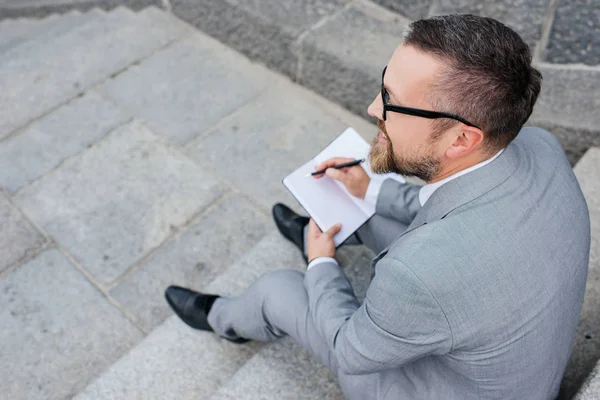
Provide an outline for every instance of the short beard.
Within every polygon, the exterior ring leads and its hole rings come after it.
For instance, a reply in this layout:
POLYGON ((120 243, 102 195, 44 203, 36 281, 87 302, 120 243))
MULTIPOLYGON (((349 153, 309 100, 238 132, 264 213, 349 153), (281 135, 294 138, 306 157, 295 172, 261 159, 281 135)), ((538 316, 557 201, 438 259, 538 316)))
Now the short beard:
POLYGON ((431 151, 431 146, 425 148, 425 153, 414 158, 410 158, 406 155, 395 154, 393 150, 392 144, 386 131, 384 122, 378 119, 378 129, 383 132, 387 140, 386 148, 382 148, 378 141, 378 136, 373 140, 369 154, 369 159, 371 167, 374 173, 378 174, 389 173, 394 173, 406 176, 414 176, 428 182, 432 180, 438 173, 440 169, 440 162, 436 160, 431 151))

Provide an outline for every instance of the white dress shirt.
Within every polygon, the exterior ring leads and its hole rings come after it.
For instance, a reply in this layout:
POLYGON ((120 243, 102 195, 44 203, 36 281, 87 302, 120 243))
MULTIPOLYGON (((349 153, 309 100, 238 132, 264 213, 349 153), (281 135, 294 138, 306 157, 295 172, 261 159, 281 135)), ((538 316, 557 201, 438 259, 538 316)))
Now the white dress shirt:
MULTIPOLYGON (((419 201, 422 207, 427 201, 436 190, 443 185, 448 182, 484 166, 490 163, 500 156, 505 149, 502 149, 492 157, 482 162, 458 172, 440 181, 422 186, 419 193, 419 201)), ((383 181, 381 181, 371 180, 366 191, 364 200, 375 206, 383 181)), ((311 261, 306 269, 308 270, 316 265, 327 262, 332 262, 337 264, 337 262, 334 258, 328 257, 318 257, 311 261)))

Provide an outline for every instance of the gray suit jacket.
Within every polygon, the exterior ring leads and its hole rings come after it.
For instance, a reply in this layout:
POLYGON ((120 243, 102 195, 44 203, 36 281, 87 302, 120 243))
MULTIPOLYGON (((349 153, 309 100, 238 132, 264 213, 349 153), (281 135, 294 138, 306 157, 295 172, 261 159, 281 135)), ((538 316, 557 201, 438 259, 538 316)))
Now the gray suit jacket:
POLYGON ((378 374, 372 399, 549 399, 555 397, 570 353, 584 295, 590 247, 590 230, 587 206, 577 181, 558 141, 548 132, 535 128, 524 128, 499 157, 489 164, 441 186, 421 209, 418 199, 418 187, 389 180, 384 182, 377 203, 377 213, 411 225, 373 260, 374 276, 362 306, 357 300, 343 271, 333 263, 322 264, 306 272, 305 281, 311 312, 317 326, 337 360, 338 372, 348 375, 378 374))

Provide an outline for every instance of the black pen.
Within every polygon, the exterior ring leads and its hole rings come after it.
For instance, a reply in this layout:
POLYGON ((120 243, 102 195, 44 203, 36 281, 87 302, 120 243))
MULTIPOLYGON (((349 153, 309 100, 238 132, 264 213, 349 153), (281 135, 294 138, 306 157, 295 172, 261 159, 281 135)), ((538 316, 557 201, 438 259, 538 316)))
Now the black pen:
MULTIPOLYGON (((339 169, 358 165, 365 161, 364 157, 363 159, 354 160, 349 162, 344 163, 330 167, 329 168, 339 169)), ((316 171, 306 175, 308 178, 308 176, 312 176, 319 175, 325 173, 327 169, 322 169, 324 170, 316 171)))

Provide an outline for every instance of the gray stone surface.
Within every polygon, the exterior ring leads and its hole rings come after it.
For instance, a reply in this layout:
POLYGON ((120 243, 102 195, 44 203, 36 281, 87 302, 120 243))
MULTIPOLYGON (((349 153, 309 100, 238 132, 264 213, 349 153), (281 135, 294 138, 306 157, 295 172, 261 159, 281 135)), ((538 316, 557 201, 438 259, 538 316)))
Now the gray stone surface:
POLYGON ((222 191, 217 180, 137 122, 122 127, 81 155, 66 162, 52 174, 21 191, 16 198, 17 202, 29 216, 72 254, 75 259, 99 281, 103 284, 111 282, 185 223, 221 195, 222 191))
POLYGON ((297 57, 293 44, 300 34, 326 16, 330 15, 341 8, 346 3, 342 0, 321 1, 317 0, 300 1, 290 0, 255 0, 251 1, 235 0, 171 0, 176 15, 254 59, 258 58, 272 68, 291 76, 295 76, 297 65, 297 57))
POLYGON ((433 4, 431 8, 431 15, 452 14, 471 14, 494 18, 504 23, 519 33, 524 40, 530 47, 532 54, 540 38, 550 0, 513 0, 495 1, 487 0, 483 1, 479 0, 433 0, 433 4))
POLYGON ((177 317, 173 316, 156 329, 139 345, 117 362, 73 399, 78 400, 111 400, 134 399, 155 400, 174 399, 187 400, 206 399, 222 384, 228 380, 261 346, 259 342, 242 345, 236 345, 209 333, 194 330, 186 325, 177 317))
POLYGON ((96 289, 56 250, 48 250, 1 278, 0 283, 0 371, 2 377, 2 397, 10 400, 61 399, 70 398, 88 383, 90 379, 114 362, 143 336, 141 332, 127 321, 118 310, 109 304, 101 293, 96 289))
POLYGON ((131 311, 137 317, 139 325, 147 331, 151 330, 173 313, 164 300, 164 291, 167 286, 173 284, 202 291, 216 278, 256 244, 273 226, 271 218, 239 195, 231 194, 224 201, 196 220, 181 237, 177 238, 154 254, 137 269, 128 274, 110 293, 118 302, 131 311))
POLYGON ((553 63, 584 63, 590 65, 600 65, 600 3, 596 0, 558 0, 557 6, 544 59, 553 63))
POLYGON ((19 42, 23 38, 40 29, 46 29, 60 18, 57 14, 53 14, 41 20, 30 19, 12 20, 0 21, 0 49, 2 49, 6 46, 15 42, 19 42))
POLYGON ((309 101, 290 85, 283 84, 276 87, 222 123, 207 135, 191 143, 187 148, 187 154, 200 164, 210 168, 218 168, 220 173, 237 188, 252 196, 256 202, 269 211, 275 202, 295 202, 281 182, 284 177, 298 167, 311 159, 348 126, 309 101))
POLYGON ((584 384, 581 389, 573 400, 596 400, 600 398, 600 363, 598 363, 584 384))
POLYGON ((120 12, 114 11, 103 18, 93 20, 72 30, 48 43, 42 41, 38 45, 18 46, 0 56, 0 139, 74 96, 93 84, 117 72, 187 32, 187 27, 171 17, 152 8, 142 12, 135 18, 128 12, 120 12))
POLYGON ((355 113, 367 117, 367 107, 379 91, 382 71, 400 42, 402 33, 409 21, 380 7, 361 3, 352 5, 322 25, 307 34, 302 43, 302 67, 298 79, 301 84, 338 103, 355 113))
MULTIPOLYGON (((139 345, 83 391, 77 400, 92 399, 113 399, 118 400, 126 398, 159 399, 171 398, 190 399, 207 398, 223 384, 253 355, 262 347, 262 343, 252 343, 241 346, 235 345, 210 333, 195 331, 180 321, 178 317, 172 316, 157 328, 139 345)), ((237 262, 218 276, 219 277, 205 288, 206 292, 224 295, 238 295, 265 272, 283 268, 303 269, 303 261, 295 247, 278 233, 272 231, 237 262)))
POLYGON ((118 6, 125 6, 134 10, 140 10, 146 7, 151 6, 164 7, 163 0, 43 0, 35 1, 37 0, 27 1, 11 0, 11 4, 0 2, 0 20, 5 19, 21 17, 36 18, 41 18, 54 13, 65 13, 71 10, 76 10, 85 11, 97 7, 107 10, 112 9, 118 6))
POLYGON ((4 196, 0 194, 0 274, 10 266, 43 246, 47 241, 40 232, 23 216, 19 210, 12 206, 4 196))
POLYGON ((594 146, 600 146, 600 114, 596 111, 600 109, 600 70, 592 70, 582 67, 575 67, 555 66, 544 64, 540 68, 543 75, 542 90, 528 124, 544 127, 559 137, 572 163, 579 159, 588 148, 594 146))
POLYGON ((588 151, 576 166, 574 170, 586 199, 590 213, 592 242, 585 298, 578 327, 577 327, 573 352, 563 379, 561 390, 564 399, 568 399, 580 385, 593 368, 600 357, 600 305, 600 180, 598 176, 600 172, 600 148, 593 148, 588 151))
POLYGON ((268 78, 272 76, 266 69, 253 65, 248 60, 209 37, 197 33, 157 53, 139 65, 133 67, 100 87, 99 91, 117 102, 140 118, 154 131, 167 137, 177 143, 185 143, 211 127, 224 117, 232 113, 259 94, 267 86, 268 78))
POLYGON ((227 384, 221 387, 209 400, 236 400, 240 399, 251 400, 275 399, 288 400, 311 400, 316 399, 343 400, 343 395, 335 380, 334 375, 325 367, 313 358, 311 354, 288 337, 268 345, 244 365, 227 384))
POLYGON ((424 18, 428 16, 428 13, 432 3, 432 0, 422 0, 418 1, 406 0, 372 0, 376 3, 412 20, 416 20, 424 18))
POLYGON ((38 178, 69 157, 78 153, 107 134, 117 126, 126 122, 129 117, 122 111, 92 91, 84 96, 76 99, 33 124, 27 127, 25 131, 0 142, 0 186, 10 193, 14 193, 23 186, 38 178))

